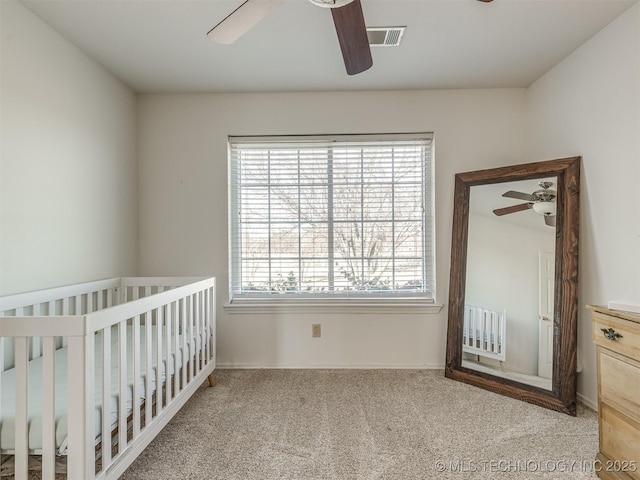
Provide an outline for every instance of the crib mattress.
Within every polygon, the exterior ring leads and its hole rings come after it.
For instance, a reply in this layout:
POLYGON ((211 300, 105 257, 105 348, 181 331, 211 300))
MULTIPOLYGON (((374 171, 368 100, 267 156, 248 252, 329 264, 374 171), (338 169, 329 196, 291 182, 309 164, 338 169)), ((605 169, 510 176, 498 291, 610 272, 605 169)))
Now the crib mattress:
MULTIPOLYGON (((29 422, 28 437, 30 453, 41 453, 42 446, 42 358, 29 361, 29 388, 28 411, 29 422)), ((55 352, 55 408, 56 426, 55 430, 56 446, 59 454, 64 454, 66 449, 67 427, 67 388, 68 352, 66 346, 55 352)), ((0 451, 5 454, 13 454, 15 447, 15 368, 2 372, 2 379, 0 433, 0 451)), ((112 428, 116 425, 118 420, 119 387, 118 346, 117 329, 113 328, 111 339, 111 389, 112 393, 109 408, 112 428)), ((102 343, 100 335, 96 335, 95 346, 95 401, 94 430, 98 441, 102 431, 102 343)), ((128 325, 127 340, 127 387, 124 391, 127 415, 131 413, 133 408, 133 328, 128 325)), ((139 401, 145 400, 146 369, 145 328, 140 328, 140 376, 138 380, 139 401)), ((176 361, 178 369, 182 367, 182 338, 179 338, 179 355, 175 359, 175 352, 171 352, 169 364, 169 375, 173 375, 176 361)), ((152 340, 152 374, 150 380, 151 393, 156 391, 156 343, 152 340)), ((202 343, 200 338, 187 343, 187 350, 199 350, 202 343)), ((161 382, 165 382, 167 370, 166 363, 163 359, 160 366, 161 382)), ((157 339, 155 325, 152 331, 152 339, 157 339)), ((162 346, 166 345, 166 337, 163 330, 162 346)))

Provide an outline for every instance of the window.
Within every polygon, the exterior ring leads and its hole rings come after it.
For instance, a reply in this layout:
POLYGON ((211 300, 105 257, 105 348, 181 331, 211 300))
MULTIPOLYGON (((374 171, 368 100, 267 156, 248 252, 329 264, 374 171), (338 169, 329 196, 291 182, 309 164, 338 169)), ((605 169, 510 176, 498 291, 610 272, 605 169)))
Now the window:
POLYGON ((419 297, 432 301, 434 296, 433 207, 433 142, 431 133, 378 136, 370 135, 298 137, 230 137, 230 295, 232 300, 246 298, 272 298, 419 297))

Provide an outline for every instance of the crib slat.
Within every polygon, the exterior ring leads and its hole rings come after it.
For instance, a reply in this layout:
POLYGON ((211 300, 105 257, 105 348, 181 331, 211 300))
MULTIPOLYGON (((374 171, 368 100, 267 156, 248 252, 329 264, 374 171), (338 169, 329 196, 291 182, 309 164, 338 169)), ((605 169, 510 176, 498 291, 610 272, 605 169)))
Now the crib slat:
POLYGON ((476 333, 477 341, 476 348, 483 349, 484 337, 483 333, 484 331, 484 317, 482 309, 476 309, 476 333))
POLYGON ((29 381, 28 368, 28 346, 27 337, 16 337, 14 345, 15 370, 16 374, 15 437, 15 475, 17 479, 26 479, 28 474, 28 385, 29 381))
POLYGON ((42 480, 54 480, 55 476, 55 456, 56 450, 55 427, 55 337, 43 337, 43 349, 42 392, 43 392, 42 401, 42 480))
POLYGON ((490 326, 489 324, 490 320, 490 316, 488 310, 483 310, 483 321, 482 325, 483 339, 482 349, 488 352, 490 345, 490 326))
POLYGON ((102 443, 102 450, 103 466, 108 466, 111 462, 111 368, 111 327, 103 328, 101 333, 102 341, 102 362, 103 366, 102 379, 102 416, 101 421, 102 443))
POLYGON ((492 353, 493 353, 493 321, 494 317, 493 312, 489 310, 488 312, 487 310, 487 350, 492 353))
POLYGON ((195 325, 194 346, 194 356, 193 354, 195 374, 199 373, 201 364, 200 359, 200 354, 203 348, 198 348, 198 343, 201 342, 200 332, 201 312, 201 299, 200 292, 194 294, 194 321, 195 325))
POLYGON ((491 316, 492 324, 492 330, 491 328, 492 336, 491 340, 492 342, 492 352, 497 353, 499 353, 498 348, 498 317, 497 312, 492 312, 491 316))
POLYGON ((93 293, 89 293, 87 294, 86 311, 88 313, 90 313, 94 311, 93 306, 93 293))
POLYGON ((189 333, 190 350, 189 351, 189 381, 191 381, 195 375, 195 350, 196 344, 194 322, 194 307, 195 309, 194 295, 190 295, 187 299, 188 303, 188 318, 187 318, 189 333))
MULTIPOLYGON (((133 438, 136 439, 140 432, 141 423, 140 404, 140 380, 141 376, 140 357, 140 348, 134 347, 133 350, 133 380, 132 395, 133 417, 133 438)), ((133 325, 133 345, 136 346, 140 345, 140 316, 137 316, 132 319, 133 325)))
POLYGON ((163 321, 163 307, 157 308, 156 329, 156 337, 155 341, 156 351, 155 367, 156 379, 156 416, 159 415, 163 408, 162 403, 162 384, 163 386, 162 377, 162 370, 163 366, 162 357, 162 352, 163 348, 162 343, 163 321))
POLYGON ((102 310, 103 308, 103 302, 104 290, 98 290, 96 294, 97 298, 96 307, 96 311, 102 310))
POLYGON ((169 405, 172 395, 172 388, 171 375, 175 370, 172 364, 172 328, 171 330, 172 322, 172 303, 165 306, 165 353, 165 378, 166 392, 165 390, 166 405, 169 405))
MULTIPOLYGON (((31 343, 31 348, 30 359, 37 358, 41 356, 43 352, 42 347, 41 337, 31 337, 30 341, 31 343)), ((32 314, 35 316, 39 316, 41 313, 41 304, 35 304, 32 308, 32 314)))
POLYGON ((192 320, 191 318, 192 328, 193 350, 191 356, 192 367, 191 371, 192 373, 191 380, 194 378, 198 371, 198 315, 198 304, 197 293, 192 295, 192 320))
POLYGON ((146 361, 145 370, 145 428, 149 425, 152 419, 152 325, 153 317, 152 312, 148 312, 145 316, 145 337, 144 341, 145 347, 145 363, 146 361))
POLYGON ((211 360, 211 318, 210 314, 211 310, 211 306, 213 301, 210 290, 208 288, 205 292, 205 297, 207 301, 205 311, 205 333, 206 331, 205 339, 206 343, 205 344, 206 348, 205 355, 208 364, 211 360))
POLYGON ((472 325, 471 336, 472 340, 471 345, 472 347, 477 348, 478 345, 476 343, 477 341, 479 328, 478 327, 478 322, 479 316, 477 312, 477 309, 473 309, 472 312, 472 325))
POLYGON ((200 334, 199 338, 201 343, 199 351, 200 361, 200 370, 204 369, 206 358, 206 345, 207 345, 205 336, 206 336, 205 324, 206 318, 206 309, 205 292, 203 291, 199 293, 200 301, 200 313, 199 326, 200 334))
POLYGON ((207 308, 206 297, 206 291, 202 291, 200 294, 201 300, 201 318, 200 322, 201 342, 200 355, 201 361, 200 365, 202 370, 205 368, 205 364, 207 357, 206 353, 207 351, 206 328, 206 312, 207 308))
POLYGON ((127 369, 127 321, 125 320, 118 323, 119 341, 119 394, 118 398, 119 402, 118 409, 119 414, 118 423, 118 431, 119 437, 118 442, 118 453, 121 454, 124 450, 127 444, 127 418, 128 414, 127 407, 127 378, 128 374, 127 369))
POLYGON ((208 301, 209 303, 208 295, 208 291, 204 290, 201 295, 202 295, 202 318, 201 322, 202 340, 201 350, 202 368, 204 369, 208 360, 208 351, 209 347, 207 326, 208 318, 208 301))
POLYGON ((201 356, 201 368, 204 369, 208 361, 208 357, 207 353, 208 349, 207 328, 208 306, 207 290, 201 292, 201 298, 202 302, 201 311, 202 316, 201 323, 201 350, 200 354, 201 356))
POLYGON ((182 369, 182 388, 186 387, 187 381, 188 357, 188 348, 190 348, 190 344, 187 343, 188 339, 187 322, 187 298, 182 298, 184 299, 180 299, 180 315, 182 338, 182 369))
POLYGON ((179 319, 180 315, 179 306, 179 301, 177 302, 173 302, 171 307, 173 314, 174 336, 174 353, 173 357, 174 363, 174 394, 179 393, 180 389, 180 372, 179 368, 180 356, 181 349, 180 351, 179 319))
POLYGON ((216 324, 215 320, 216 316, 216 292, 215 287, 211 287, 210 290, 211 304, 210 319, 209 317, 210 327, 211 358, 214 363, 216 362, 217 349, 216 342, 216 324))
POLYGON ((95 405, 94 385, 95 351, 93 334, 82 337, 68 337, 68 353, 70 361, 68 363, 68 449, 67 480, 91 480, 95 479, 94 454, 94 448, 85 448, 94 443, 95 433, 93 427, 93 417, 95 405))

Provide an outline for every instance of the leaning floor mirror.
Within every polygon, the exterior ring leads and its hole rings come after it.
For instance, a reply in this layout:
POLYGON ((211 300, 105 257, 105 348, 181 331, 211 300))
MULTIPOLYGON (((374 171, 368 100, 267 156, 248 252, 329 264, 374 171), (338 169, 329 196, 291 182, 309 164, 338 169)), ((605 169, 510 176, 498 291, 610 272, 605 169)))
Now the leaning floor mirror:
POLYGON ((447 377, 574 416, 576 412, 576 362, 578 291, 578 242, 580 158, 574 157, 456 174, 455 184, 446 363, 445 373, 447 377))

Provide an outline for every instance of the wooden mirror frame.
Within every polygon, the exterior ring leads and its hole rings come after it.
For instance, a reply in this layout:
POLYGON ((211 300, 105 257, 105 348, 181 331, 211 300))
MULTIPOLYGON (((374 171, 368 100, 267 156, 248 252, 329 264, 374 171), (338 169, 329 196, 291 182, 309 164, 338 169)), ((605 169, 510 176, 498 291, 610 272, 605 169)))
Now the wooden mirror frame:
POLYGON ((575 416, 576 411, 578 282, 580 157, 567 158, 456 174, 455 181, 447 340, 445 377, 483 388, 487 390, 575 416), (462 362, 462 340, 464 316, 470 190, 471 186, 526 180, 557 176, 557 213, 556 220, 553 363, 552 372, 552 389, 548 390, 463 367, 462 362))

